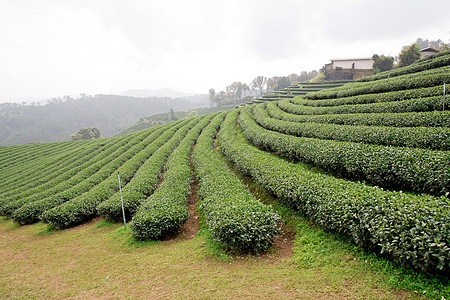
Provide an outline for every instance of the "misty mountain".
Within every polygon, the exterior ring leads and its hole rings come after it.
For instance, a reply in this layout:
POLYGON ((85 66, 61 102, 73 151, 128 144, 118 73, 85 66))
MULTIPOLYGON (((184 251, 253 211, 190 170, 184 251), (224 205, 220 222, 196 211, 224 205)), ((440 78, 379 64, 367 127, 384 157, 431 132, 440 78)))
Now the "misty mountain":
POLYGON ((174 90, 170 88, 165 88, 163 89, 152 90, 148 89, 132 89, 123 92, 119 94, 123 96, 140 97, 160 97, 179 98, 183 98, 195 95, 179 91, 174 90))
POLYGON ((204 106, 209 104, 209 94, 192 94, 174 90, 170 88, 165 88, 163 89, 152 90, 148 89, 132 89, 123 92, 119 94, 123 96, 140 97, 161 97, 178 98, 188 99, 191 103, 201 105, 199 106, 204 106))
POLYGON ((71 140, 71 134, 76 134, 81 127, 96 127, 100 129, 102 136, 108 137, 130 126, 142 117, 166 112, 190 109, 196 106, 186 99, 162 97, 147 97, 143 98, 114 95, 97 95, 93 96, 85 96, 79 99, 75 99, 68 97, 51 99, 44 105, 25 105, 14 103, 0 103, 0 146, 22 144, 34 142, 50 142, 71 140))

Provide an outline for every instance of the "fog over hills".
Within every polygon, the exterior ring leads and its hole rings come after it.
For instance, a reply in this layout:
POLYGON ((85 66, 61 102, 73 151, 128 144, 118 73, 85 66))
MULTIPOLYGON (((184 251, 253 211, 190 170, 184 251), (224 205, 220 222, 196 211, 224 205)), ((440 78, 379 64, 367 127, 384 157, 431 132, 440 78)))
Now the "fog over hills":
POLYGON ((194 96, 196 94, 191 94, 179 91, 177 91, 171 88, 165 88, 161 89, 152 90, 148 89, 130 89, 119 94, 123 96, 140 97, 159 97, 180 98, 185 98, 190 96, 194 96))
MULTIPOLYGON (((21 144, 33 142, 50 142, 70 140, 71 134, 75 134, 81 127, 98 127, 104 137, 108 137, 124 129, 137 122, 140 118, 161 113, 168 113, 171 109, 178 111, 201 106, 201 103, 184 98, 154 97, 135 97, 120 95, 99 95, 91 96, 86 95, 77 99, 69 97, 51 99, 44 105, 37 103, 30 105, 11 103, 0 103, 0 146, 21 144)), ((190 98, 199 96, 190 96, 190 98)))

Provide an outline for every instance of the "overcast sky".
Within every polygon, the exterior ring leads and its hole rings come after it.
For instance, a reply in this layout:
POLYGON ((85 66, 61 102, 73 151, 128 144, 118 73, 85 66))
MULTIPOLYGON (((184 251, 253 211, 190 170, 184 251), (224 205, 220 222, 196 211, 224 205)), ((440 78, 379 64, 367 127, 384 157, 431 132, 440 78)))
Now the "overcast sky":
POLYGON ((343 0, 310 0, 306 1, 282 0, 123 0, 0 0, 0 102, 33 101, 66 95, 91 94, 117 94, 129 89, 158 89, 168 87, 190 93, 208 93, 209 88, 221 90, 234 81, 249 83, 256 76, 282 76, 307 70, 319 69, 332 58, 370 57, 373 53, 397 56, 402 47, 420 38, 450 42, 450 0, 422 1, 411 0, 405 1, 387 0, 369 1, 343 0))

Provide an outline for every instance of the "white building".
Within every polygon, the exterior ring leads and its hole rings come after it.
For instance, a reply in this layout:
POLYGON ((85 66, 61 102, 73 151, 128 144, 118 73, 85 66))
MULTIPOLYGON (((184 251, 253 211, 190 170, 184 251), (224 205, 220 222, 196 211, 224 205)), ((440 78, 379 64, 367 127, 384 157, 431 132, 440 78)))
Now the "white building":
POLYGON ((439 51, 431 47, 429 47, 421 49, 421 58, 434 54, 435 54, 441 51, 439 51))
POLYGON ((331 63, 328 64, 324 66, 326 66, 326 70, 343 69, 350 69, 369 70, 373 68, 374 59, 370 58, 350 58, 348 59, 330 59, 331 63))

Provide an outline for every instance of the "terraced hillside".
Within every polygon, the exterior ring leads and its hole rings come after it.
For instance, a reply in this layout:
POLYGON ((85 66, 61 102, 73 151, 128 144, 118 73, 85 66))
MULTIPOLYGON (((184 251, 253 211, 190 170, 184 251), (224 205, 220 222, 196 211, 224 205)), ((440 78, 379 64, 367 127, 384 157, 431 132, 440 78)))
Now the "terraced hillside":
POLYGON ((229 249, 250 252, 259 252, 267 249, 279 231, 279 216, 268 206, 260 202, 235 175, 225 160, 279 199, 326 229, 346 235, 357 244, 414 269, 432 273, 448 273, 450 269, 450 99, 443 95, 449 93, 450 70, 450 52, 446 51, 419 61, 409 67, 379 74, 339 86, 299 95, 291 91, 289 97, 241 107, 228 111, 190 118, 112 138, 97 140, 0 147, 0 215, 11 217, 17 224, 28 224, 41 221, 62 229, 86 222, 99 215, 119 222, 122 218, 122 206, 136 240, 160 239, 174 232, 188 219, 187 199, 194 176, 198 179, 199 214, 216 240, 229 249), (119 193, 119 174, 123 193, 119 193))

